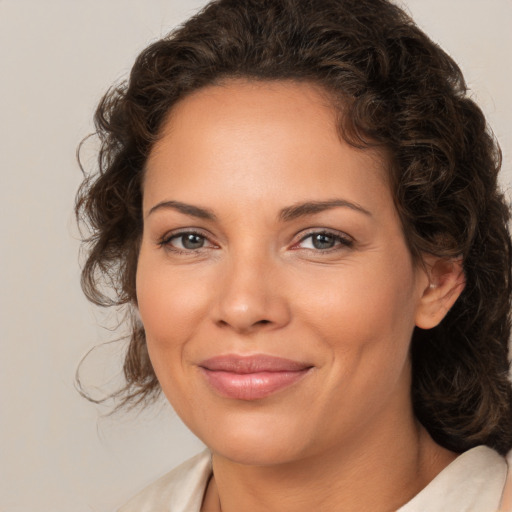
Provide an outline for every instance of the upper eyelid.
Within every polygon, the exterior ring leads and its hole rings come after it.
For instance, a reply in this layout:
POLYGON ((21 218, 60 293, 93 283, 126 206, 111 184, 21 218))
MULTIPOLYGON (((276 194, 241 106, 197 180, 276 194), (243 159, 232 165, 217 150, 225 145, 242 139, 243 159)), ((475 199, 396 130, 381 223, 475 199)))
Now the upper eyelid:
POLYGON ((353 242, 354 238, 345 232, 330 228, 311 228, 298 234, 298 241, 301 241, 315 234, 329 234, 337 237, 343 239, 349 240, 353 242))

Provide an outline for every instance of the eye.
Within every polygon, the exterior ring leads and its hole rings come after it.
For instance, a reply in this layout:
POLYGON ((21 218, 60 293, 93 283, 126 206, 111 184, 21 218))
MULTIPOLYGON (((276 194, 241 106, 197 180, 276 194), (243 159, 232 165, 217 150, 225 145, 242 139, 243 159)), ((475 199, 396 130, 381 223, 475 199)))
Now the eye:
POLYGON ((348 236, 327 231, 319 231, 310 233, 301 239, 297 246, 304 249, 323 251, 327 251, 331 249, 335 249, 338 247, 349 247, 353 245, 353 241, 348 236))
POLYGON ((205 238, 202 236, 195 233, 185 233, 172 238, 171 238, 176 244, 181 245, 180 249, 181 248, 189 250, 193 250, 202 248, 205 243, 205 238))
POLYGON ((183 231, 178 233, 172 233, 165 236, 159 243, 159 245, 169 250, 174 251, 179 253, 199 251, 202 249, 214 245, 209 242, 206 236, 200 233, 192 231, 183 231))

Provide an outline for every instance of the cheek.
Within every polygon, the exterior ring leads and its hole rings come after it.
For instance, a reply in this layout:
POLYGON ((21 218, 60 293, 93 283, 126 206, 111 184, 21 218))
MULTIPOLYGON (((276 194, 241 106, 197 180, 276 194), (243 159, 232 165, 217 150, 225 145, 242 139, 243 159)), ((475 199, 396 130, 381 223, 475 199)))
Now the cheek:
POLYGON ((140 313, 146 332, 154 343, 169 343, 170 339, 181 340, 188 337, 194 326, 193 318, 200 315, 207 307, 207 292, 206 287, 202 286, 200 278, 192 280, 176 272, 169 272, 160 265, 152 262, 150 258, 144 258, 144 254, 140 256, 136 284, 138 305, 140 313))
POLYGON ((345 414, 349 409, 357 417, 362 417, 370 410, 377 411, 389 400, 389 396, 396 393, 407 393, 409 378, 408 356, 411 336, 414 328, 414 307, 415 299, 414 274, 411 266, 407 267, 407 260, 403 260, 402 266, 396 264, 395 269, 386 274, 352 272, 340 273, 340 279, 333 279, 318 292, 319 301, 310 296, 309 304, 303 309, 309 330, 315 333, 314 338, 321 340, 322 351, 329 354, 329 372, 322 402, 328 405, 334 402, 341 404, 338 412, 334 413, 341 422, 346 421, 345 414))
POLYGON ((414 326, 414 314, 416 298, 413 270, 407 259, 402 259, 400 265, 399 260, 392 263, 385 260, 378 263, 345 268, 322 279, 317 279, 315 275, 308 286, 303 279, 303 290, 309 289, 311 293, 297 292, 296 297, 302 296, 303 309, 319 328, 329 331, 340 338, 358 333, 360 338, 364 338, 365 333, 372 338, 402 325, 409 332, 414 326))
POLYGON ((186 355, 200 323, 208 309, 207 287, 201 284, 201 280, 184 277, 183 273, 172 271, 153 259, 149 258, 141 251, 137 273, 137 297, 140 316, 145 330, 147 347, 151 362, 163 392, 180 417, 185 418, 192 405, 200 411, 200 405, 195 402, 199 395, 195 389, 193 379, 187 379, 190 370, 187 362, 190 358, 186 355))
POLYGON ((188 342, 193 339, 202 319, 207 314, 209 301, 207 288, 200 278, 191 279, 190 275, 175 270, 171 270, 141 251, 137 273, 137 296, 139 311, 146 334, 146 340, 149 354, 153 367, 164 392, 167 396, 181 375, 187 359, 188 342))
POLYGON ((322 340, 323 350, 327 349, 333 370, 331 378, 340 382, 332 382, 333 388, 348 385, 356 396, 371 396, 377 388, 386 385, 389 390, 400 377, 407 362, 410 341, 414 326, 416 296, 414 271, 408 257, 397 259, 386 258, 370 265, 347 267, 329 279, 311 281, 311 287, 316 281, 316 287, 310 295, 303 294, 302 313, 309 330, 314 332, 314 338, 322 340))

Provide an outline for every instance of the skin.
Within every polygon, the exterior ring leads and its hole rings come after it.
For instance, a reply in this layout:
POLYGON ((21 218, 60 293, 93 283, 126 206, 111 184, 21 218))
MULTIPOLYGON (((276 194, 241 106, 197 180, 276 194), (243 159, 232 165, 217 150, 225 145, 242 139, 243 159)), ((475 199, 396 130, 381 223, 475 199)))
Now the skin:
POLYGON ((151 360, 164 393, 185 423, 212 450, 214 474, 204 499, 203 510, 226 512, 340 510, 395 510, 422 489, 456 456, 435 444, 414 417, 410 398, 411 372, 408 350, 414 325, 429 328, 438 323, 462 290, 460 264, 428 257, 425 266, 412 262, 388 184, 385 155, 375 150, 358 150, 339 139, 335 127, 335 114, 321 88, 308 83, 231 81, 196 91, 174 107, 147 162, 143 194, 144 228, 137 273, 137 298, 151 360), (214 356, 232 353, 242 355, 266 354, 308 363, 314 368, 295 384, 257 401, 222 397, 206 382, 198 363, 214 356), (283 219, 280 212, 302 203, 318 203, 338 200, 340 205, 283 219), (197 211, 163 204, 172 200, 210 211, 216 218, 197 217, 197 211), (328 232, 329 249, 315 247, 311 233, 328 232), (196 231, 195 248, 185 248, 182 234, 196 231))

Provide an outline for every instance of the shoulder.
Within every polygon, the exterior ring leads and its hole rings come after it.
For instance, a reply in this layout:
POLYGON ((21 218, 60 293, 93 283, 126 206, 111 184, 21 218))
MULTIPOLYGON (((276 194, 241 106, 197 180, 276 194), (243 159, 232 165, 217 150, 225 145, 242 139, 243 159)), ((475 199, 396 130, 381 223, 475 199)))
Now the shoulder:
POLYGON ((199 512, 206 485, 211 474, 211 458, 210 451, 206 450, 190 459, 163 476, 144 489, 117 511, 120 512, 165 512, 169 511, 176 512, 199 512))

